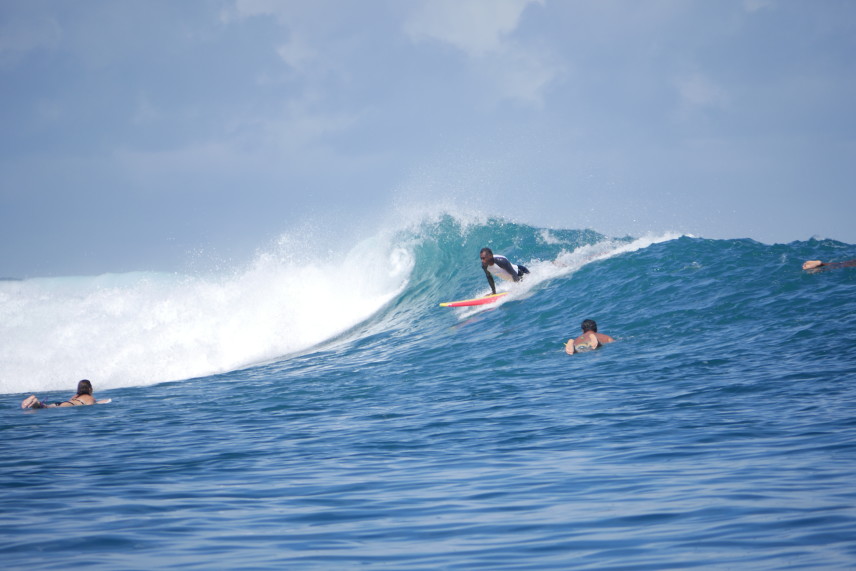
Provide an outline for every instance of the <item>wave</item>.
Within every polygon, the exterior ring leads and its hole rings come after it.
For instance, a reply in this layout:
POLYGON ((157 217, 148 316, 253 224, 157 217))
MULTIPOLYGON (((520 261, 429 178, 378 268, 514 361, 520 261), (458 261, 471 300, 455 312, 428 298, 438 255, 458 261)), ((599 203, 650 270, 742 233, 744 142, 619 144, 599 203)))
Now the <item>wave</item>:
MULTIPOLYGON (((625 255, 632 255, 608 276, 596 276, 582 286, 597 293, 603 307, 617 295, 632 295, 627 288, 652 265, 665 264, 690 244, 717 244, 710 253, 695 247, 692 254, 704 264, 717 264, 725 254, 739 271, 752 266, 751 257, 781 250, 791 256, 795 247, 808 257, 825 248, 839 251, 847 246, 827 241, 792 246, 767 246, 751 241, 705 241, 675 233, 637 237, 610 238, 588 229, 544 229, 497 218, 482 218, 441 212, 390 225, 345 251, 320 252, 311 236, 286 235, 244 267, 212 274, 190 275, 140 272, 89 277, 50 278, 0 282, 0 393, 12 393, 67 390, 80 378, 92 378, 99 390, 152 384, 219 374, 323 348, 330 349, 389 330, 434 327, 451 319, 461 322, 486 308, 438 310, 438 302, 484 295, 489 289, 478 264, 478 251, 486 246, 530 268, 531 274, 494 307, 544 293, 594 263, 625 255), (653 257, 638 254, 665 242, 675 244, 653 257)), ((654 309, 645 299, 657 292, 634 293, 641 316, 654 309)), ((556 299, 581 299, 579 292, 562 291, 556 299)))

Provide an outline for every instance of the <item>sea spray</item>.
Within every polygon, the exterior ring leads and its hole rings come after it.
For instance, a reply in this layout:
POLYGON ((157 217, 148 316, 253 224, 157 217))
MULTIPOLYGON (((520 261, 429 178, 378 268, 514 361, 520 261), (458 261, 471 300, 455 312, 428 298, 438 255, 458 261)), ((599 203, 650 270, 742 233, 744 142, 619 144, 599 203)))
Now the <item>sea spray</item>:
POLYGON ((279 251, 261 253, 247 268, 221 274, 197 276, 138 272, 87 277, 52 278, 2 282, 0 292, 0 390, 5 393, 65 389, 81 378, 91 378, 99 389, 150 384, 224 372, 308 348, 363 321, 396 296, 405 287, 413 264, 409 252, 379 238, 357 243, 348 252, 307 260, 298 254, 279 251))

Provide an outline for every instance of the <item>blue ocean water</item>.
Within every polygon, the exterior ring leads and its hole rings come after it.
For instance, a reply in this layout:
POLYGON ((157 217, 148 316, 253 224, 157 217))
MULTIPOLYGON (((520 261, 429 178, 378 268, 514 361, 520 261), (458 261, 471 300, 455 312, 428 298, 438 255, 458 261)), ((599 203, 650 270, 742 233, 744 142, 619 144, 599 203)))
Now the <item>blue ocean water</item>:
POLYGON ((609 238, 590 230, 550 230, 494 219, 469 221, 440 215, 405 228, 385 231, 332 259, 289 242, 239 269, 212 275, 132 274, 0 282, 0 429, 5 447, 0 463, 0 555, 5 569, 327 569, 360 568, 427 569, 839 569, 856 567, 856 267, 804 273, 801 261, 856 259, 856 246, 824 239, 768 246, 748 239, 714 240, 675 235, 609 238), (532 274, 496 306, 473 309, 440 309, 437 302, 482 295, 488 289, 477 256, 484 245, 530 268, 532 274), (18 403, 31 393, 51 401, 68 399, 80 378, 92 379, 96 397, 113 399, 109 405, 23 412, 18 403), (562 349, 587 317, 618 341, 594 352, 569 356, 562 349))

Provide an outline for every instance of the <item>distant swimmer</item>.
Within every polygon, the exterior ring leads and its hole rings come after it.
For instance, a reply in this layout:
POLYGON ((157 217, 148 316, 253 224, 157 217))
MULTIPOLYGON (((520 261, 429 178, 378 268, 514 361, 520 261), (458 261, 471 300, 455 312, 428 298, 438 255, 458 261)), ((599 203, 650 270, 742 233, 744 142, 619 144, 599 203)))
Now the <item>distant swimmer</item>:
POLYGON ((523 275, 530 273, 528 269, 521 265, 513 265, 506 257, 499 255, 494 255, 490 248, 483 248, 480 252, 480 257, 482 264, 482 268, 485 273, 493 294, 497 293, 493 276, 495 275, 503 280, 516 282, 522 279, 523 275))
POLYGON ((73 397, 66 401, 53 403, 46 403, 40 402, 36 396, 32 395, 22 402, 21 407, 25 409, 30 408, 43 408, 64 407, 99 404, 105 404, 111 402, 111 399, 98 400, 94 399, 92 385, 89 380, 84 379, 78 382, 77 393, 73 397))
POLYGON ((856 267, 856 260, 851 260, 840 262, 833 262, 827 263, 817 260, 805 261, 801 269, 806 270, 825 268, 856 267))
POLYGON ((608 335, 597 332, 597 325, 595 320, 587 319, 582 322, 581 326, 583 334, 575 339, 568 341, 565 346, 566 353, 571 354, 593 350, 604 344, 615 342, 614 339, 608 335))

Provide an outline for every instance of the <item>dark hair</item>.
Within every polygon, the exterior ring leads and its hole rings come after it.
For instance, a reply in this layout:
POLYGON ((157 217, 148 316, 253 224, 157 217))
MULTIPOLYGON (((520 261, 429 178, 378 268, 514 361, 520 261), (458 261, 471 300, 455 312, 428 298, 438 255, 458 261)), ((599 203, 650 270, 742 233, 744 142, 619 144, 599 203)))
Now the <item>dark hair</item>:
POLYGON ((485 253, 491 255, 489 256, 493 256, 493 253, 491 249, 486 247, 485 247, 480 250, 480 255, 485 253))
POLYGON ((595 321, 590 319, 585 319, 582 323, 581 327, 583 332, 591 331, 597 333, 597 325, 595 321))
POLYGON ((86 394, 91 396, 93 391, 91 383, 89 380, 84 379, 84 380, 79 381, 77 388, 77 394, 80 395, 86 394))

